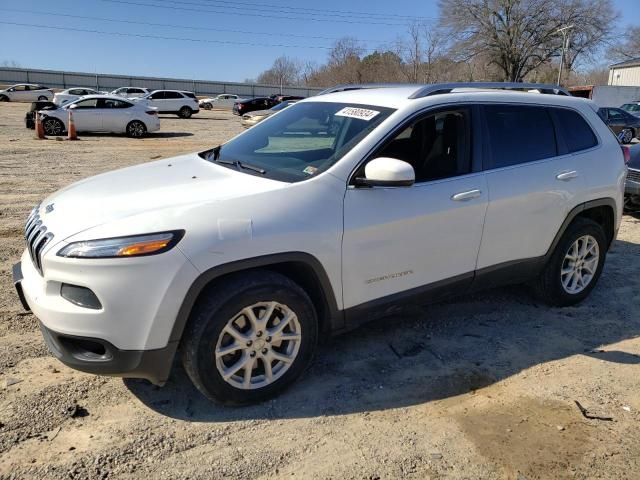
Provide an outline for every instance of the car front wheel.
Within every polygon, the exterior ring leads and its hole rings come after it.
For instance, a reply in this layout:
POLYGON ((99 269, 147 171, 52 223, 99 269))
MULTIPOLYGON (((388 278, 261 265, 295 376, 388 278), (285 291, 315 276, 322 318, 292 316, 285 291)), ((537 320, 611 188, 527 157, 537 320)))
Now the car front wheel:
POLYGON ((178 115, 181 118, 189 118, 191 117, 193 112, 191 108, 184 106, 186 107, 183 107, 179 110, 178 115))
POLYGON ((55 118, 47 118, 42 122, 43 128, 45 135, 50 136, 56 136, 60 135, 64 132, 65 128, 63 122, 55 118))
POLYGON ((314 307, 307 294, 296 284, 286 277, 273 272, 255 271, 245 276, 234 276, 204 294, 195 307, 185 333, 182 346, 184 367, 195 386, 208 398, 226 404, 243 404, 259 402, 277 395, 301 375, 311 362, 317 344, 318 328, 314 307))
POLYGON ((607 248, 607 242, 603 228, 597 223, 589 219, 583 218, 577 218, 568 228, 558 243, 550 259, 535 285, 537 292, 542 299, 553 306, 567 306, 575 304, 587 297, 596 284, 601 274, 605 259, 607 248))
POLYGON ((10 101, 9 97, 5 95, 0 95, 0 102, 6 102, 10 101))
POLYGON ((139 138, 143 137, 146 133, 147 129, 143 122, 134 120, 127 125, 126 132, 128 137, 135 138, 139 138))

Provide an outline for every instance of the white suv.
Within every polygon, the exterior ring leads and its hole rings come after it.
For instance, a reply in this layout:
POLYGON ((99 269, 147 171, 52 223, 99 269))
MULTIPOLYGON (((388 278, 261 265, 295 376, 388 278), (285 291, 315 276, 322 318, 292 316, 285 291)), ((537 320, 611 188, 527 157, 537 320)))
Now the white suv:
POLYGON ((432 301, 456 294, 508 283, 532 281, 541 297, 554 306, 572 305, 584 299, 595 286, 621 221, 626 166, 618 143, 589 100, 573 98, 552 87, 527 84, 452 84, 350 89, 303 100, 211 150, 127 168, 76 183, 45 199, 30 215, 26 227, 27 249, 12 272, 22 303, 39 317, 48 348, 65 364, 86 372, 144 378, 161 385, 168 379, 175 352, 179 350, 188 374, 202 394, 225 403, 249 403, 271 397, 295 380, 310 363, 320 337, 348 330, 401 304, 432 301), (534 90, 542 93, 515 92, 508 89, 534 90))
POLYGON ((176 114, 182 118, 190 118, 194 113, 198 113, 200 108, 195 94, 191 92, 174 90, 156 90, 144 96, 134 99, 135 101, 146 102, 151 106, 156 107, 160 113, 167 113, 176 114))

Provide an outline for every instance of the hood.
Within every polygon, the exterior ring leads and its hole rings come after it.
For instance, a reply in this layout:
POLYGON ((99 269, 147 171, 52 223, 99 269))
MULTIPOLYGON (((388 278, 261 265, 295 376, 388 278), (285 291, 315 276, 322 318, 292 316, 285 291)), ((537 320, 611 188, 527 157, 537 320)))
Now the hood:
POLYGON ((288 184, 241 172, 209 162, 194 153, 186 155, 144 164, 103 174, 80 181, 62 189, 48 197, 40 204, 39 211, 44 224, 57 240, 62 240, 90 228, 143 213, 193 204, 213 203, 281 188, 288 184))
POLYGON ((253 117, 254 116, 267 116, 271 115, 276 112, 274 112, 269 110, 260 110, 256 111, 248 112, 246 115, 253 117))

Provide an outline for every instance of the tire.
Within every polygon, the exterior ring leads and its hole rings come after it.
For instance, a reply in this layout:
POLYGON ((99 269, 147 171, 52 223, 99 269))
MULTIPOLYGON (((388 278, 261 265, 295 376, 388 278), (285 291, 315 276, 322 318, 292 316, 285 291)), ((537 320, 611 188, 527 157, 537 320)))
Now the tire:
POLYGON ((0 95, 0 102, 9 102, 10 100, 8 96, 4 95, 0 95))
POLYGON ((601 274, 607 252, 607 242, 603 228, 597 223, 589 219, 579 217, 572 222, 559 241, 550 259, 534 285, 540 299, 553 306, 570 306, 578 303, 587 297, 595 286, 601 274), (589 251, 580 261, 581 252, 575 250, 576 244, 579 251, 584 244, 589 251), (579 262, 577 270, 574 266, 576 262, 569 259, 570 255, 577 257, 579 262), (576 269, 580 276, 571 277, 576 269), (596 243, 598 247, 590 247, 590 242, 596 243), (597 259, 592 255, 595 251, 597 255, 597 259))
POLYGON ((193 113, 192 109, 186 106, 183 107, 179 109, 178 115, 181 119, 182 118, 186 119, 191 117, 193 113))
POLYGON ((42 121, 43 129, 46 136, 58 136, 64 133, 65 129, 64 123, 58 119, 49 117, 42 121))
POLYGON ((131 138, 140 138, 144 137, 147 132, 146 125, 142 122, 137 120, 133 120, 127 124, 126 131, 127 136, 131 138))
POLYGON ((634 137, 634 133, 632 129, 627 128, 622 130, 622 142, 623 144, 627 144, 631 143, 631 142, 634 137))
POLYGON ((212 108, 212 104, 208 102, 202 105, 202 109, 203 108, 206 110, 211 110, 212 108))
POLYGON ((195 306, 184 334, 181 346, 184 368, 197 389, 208 398, 217 402, 230 405, 240 405, 260 402, 279 394, 298 378, 310 365, 315 352, 318 338, 318 322, 313 304, 304 290, 285 276, 270 271, 253 271, 246 274, 238 274, 204 293, 195 306), (252 323, 244 313, 250 309, 258 319, 252 323), (278 333, 279 320, 289 318, 282 332, 278 333), (273 312, 266 320, 267 324, 261 324, 263 317, 270 308, 273 312), (267 362, 270 366, 272 380, 267 377, 267 362), (226 379, 222 376, 225 369, 230 374, 226 379), (276 340, 280 335, 287 336, 285 340, 276 340), (229 350, 228 354, 218 354, 225 349, 229 350), (245 335, 239 343, 237 335, 245 335), (251 370, 241 365, 252 365, 251 370), (233 336, 229 334, 231 328, 235 332, 233 336), (285 362, 283 358, 289 358, 292 362, 285 362))
POLYGON ((46 101, 49 99, 45 96, 39 96, 38 99, 38 101, 46 101))

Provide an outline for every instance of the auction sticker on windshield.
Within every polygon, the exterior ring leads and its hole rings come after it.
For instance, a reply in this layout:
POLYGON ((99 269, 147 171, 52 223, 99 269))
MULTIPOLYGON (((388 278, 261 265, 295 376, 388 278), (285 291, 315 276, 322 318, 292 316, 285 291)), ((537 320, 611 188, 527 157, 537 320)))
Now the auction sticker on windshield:
POLYGON ((361 108, 351 107, 346 107, 336 113, 335 112, 335 116, 340 116, 359 119, 369 121, 380 113, 379 111, 361 108))

